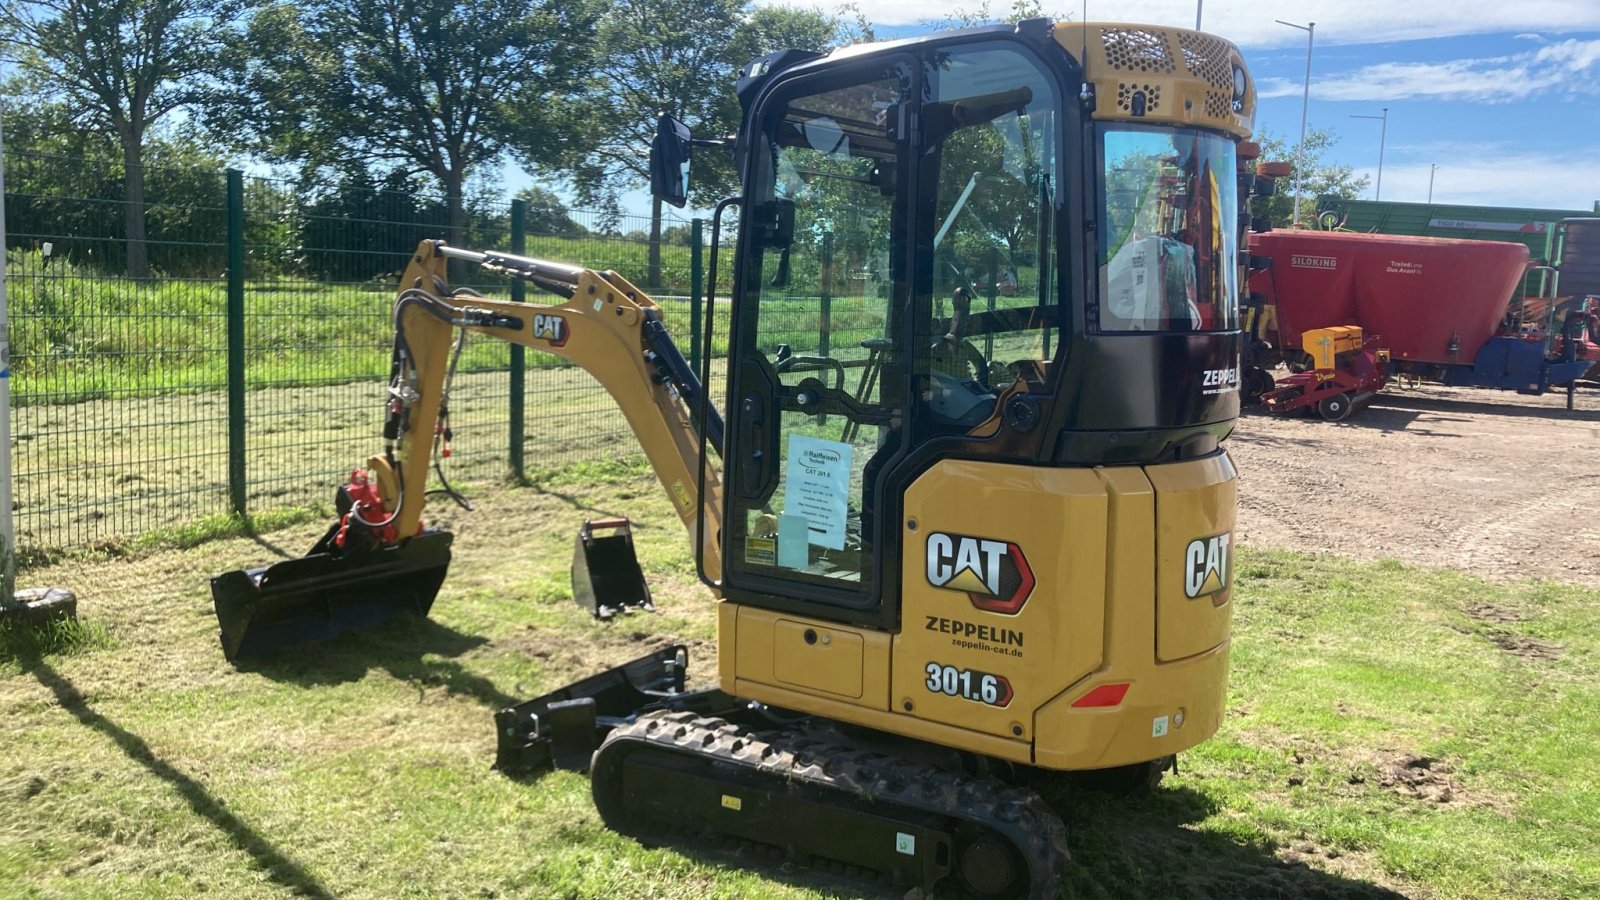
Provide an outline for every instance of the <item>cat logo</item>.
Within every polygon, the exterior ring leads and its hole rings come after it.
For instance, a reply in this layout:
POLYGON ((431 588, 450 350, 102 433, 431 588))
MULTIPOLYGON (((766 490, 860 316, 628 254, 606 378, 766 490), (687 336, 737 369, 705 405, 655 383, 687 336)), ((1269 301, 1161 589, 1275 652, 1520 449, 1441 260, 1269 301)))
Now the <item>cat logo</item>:
POLYGON ((1187 546, 1185 557, 1185 595, 1192 599, 1210 595, 1217 606, 1226 601, 1231 555, 1231 532, 1215 536, 1193 540, 1187 546))
POLYGON ((535 314, 533 321, 533 337, 546 340, 551 347, 562 347, 567 342, 568 334, 564 320, 561 316, 549 314, 535 314))
POLYGON ((986 611, 1009 615, 1019 612, 1031 593, 1035 583, 1034 576, 1019 546, 1014 543, 961 535, 933 532, 927 538, 927 579, 934 587, 966 593, 974 607, 986 611))

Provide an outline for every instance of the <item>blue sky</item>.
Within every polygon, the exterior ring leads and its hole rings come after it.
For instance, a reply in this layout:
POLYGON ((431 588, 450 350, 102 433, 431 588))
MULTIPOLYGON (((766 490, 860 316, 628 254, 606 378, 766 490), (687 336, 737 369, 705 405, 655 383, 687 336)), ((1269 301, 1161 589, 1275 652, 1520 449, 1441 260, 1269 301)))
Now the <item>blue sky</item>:
MULTIPOLYGON (((1372 176, 1375 189, 1381 122, 1349 116, 1389 114, 1382 183, 1383 200, 1425 201, 1431 165, 1438 164, 1432 197, 1436 203, 1590 209, 1600 200, 1600 0, 1277 0, 1202 0, 1202 28, 1240 44, 1259 87, 1258 128, 1291 140, 1299 131, 1307 33, 1274 23, 1274 19, 1316 24, 1308 124, 1334 130, 1339 139, 1328 158, 1372 176)), ((1106 19, 1194 27, 1195 0, 1095 0, 1061 5, 1045 2, 1046 15, 1062 20, 1106 19)), ((859 5, 882 39, 934 30, 925 20, 945 13, 923 0, 862 0, 859 5)), ((834 9, 838 0, 756 0, 834 9)), ((647 198, 641 192, 624 198, 630 210, 643 211, 647 198)), ((980 3, 956 3, 948 8, 976 9, 980 3)), ((1005 0, 996 0, 990 9, 1005 10, 1005 0)))

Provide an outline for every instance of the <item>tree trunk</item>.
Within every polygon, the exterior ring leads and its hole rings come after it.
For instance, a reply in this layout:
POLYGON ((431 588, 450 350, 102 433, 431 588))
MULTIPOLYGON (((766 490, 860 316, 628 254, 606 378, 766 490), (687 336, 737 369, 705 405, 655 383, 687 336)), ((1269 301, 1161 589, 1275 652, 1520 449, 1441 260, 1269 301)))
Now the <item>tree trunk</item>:
POLYGON ((650 233, 648 249, 647 287, 657 291, 661 286, 662 275, 661 248, 662 201, 658 198, 652 197, 650 233))
MULTIPOLYGON (((466 248, 466 213, 463 195, 464 174, 458 170, 447 172, 444 178, 444 186, 447 197, 448 225, 446 240, 451 247, 466 248)), ((465 261, 453 259, 448 262, 448 276, 452 285, 457 286, 466 284, 470 269, 465 261)))
POLYGON ((149 278, 149 269, 145 220, 145 173, 142 165, 141 154, 142 136, 129 131, 122 136, 125 179, 125 232, 126 270, 128 277, 143 280, 149 278))

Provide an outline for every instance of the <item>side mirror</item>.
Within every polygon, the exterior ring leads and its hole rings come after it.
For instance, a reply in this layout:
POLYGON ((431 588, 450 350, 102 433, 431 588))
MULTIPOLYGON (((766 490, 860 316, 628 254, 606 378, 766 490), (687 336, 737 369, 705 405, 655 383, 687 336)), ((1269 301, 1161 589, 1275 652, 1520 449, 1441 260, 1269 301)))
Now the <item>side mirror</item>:
POLYGON ((687 200, 692 136, 690 130, 684 123, 669 115, 661 115, 658 120, 656 134, 651 144, 649 166, 652 193, 654 197, 677 208, 685 206, 687 200))

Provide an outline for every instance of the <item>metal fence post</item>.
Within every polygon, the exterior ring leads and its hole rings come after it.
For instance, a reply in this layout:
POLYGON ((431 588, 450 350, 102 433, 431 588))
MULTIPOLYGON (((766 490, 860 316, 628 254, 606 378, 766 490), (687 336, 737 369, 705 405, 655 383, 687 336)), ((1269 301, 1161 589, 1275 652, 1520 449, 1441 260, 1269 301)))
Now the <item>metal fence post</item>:
MULTIPOLYGON (((515 343, 510 346, 509 425, 509 439, 508 452, 512 475, 519 480, 525 478, 525 347, 515 343)), ((518 255, 526 255, 526 200, 513 199, 510 206, 511 252, 518 255)), ((509 289, 512 302, 526 302, 525 283, 519 279, 513 279, 509 289)))
POLYGON ((989 318, 990 325, 985 329, 984 338, 984 355, 986 359, 993 359, 994 355, 993 345, 994 339, 994 331, 992 325, 996 308, 996 299, 1000 275, 997 248, 991 247, 988 254, 988 272, 987 283, 983 290, 987 300, 987 311, 991 314, 989 318))
POLYGON ((703 249, 703 218, 694 218, 691 223, 690 266, 691 295, 690 300, 690 362, 692 371, 699 372, 701 364, 703 325, 702 319, 703 285, 702 253, 703 249))
POLYGON ((833 232, 825 232, 822 236, 820 260, 820 318, 819 355, 827 358, 830 354, 831 314, 831 298, 830 285, 832 277, 833 232))
POLYGON ((10 423, 11 384, 9 338, 9 314, 6 281, 5 166, 4 135, 0 132, 0 545, 0 604, 0 609, 12 603, 15 592, 15 548, 14 544, 12 447, 10 423))
POLYGON ((247 514, 246 503, 245 316, 244 289, 245 276, 243 175, 239 169, 228 169, 226 175, 227 313, 228 479, 232 510, 242 517, 247 514))

